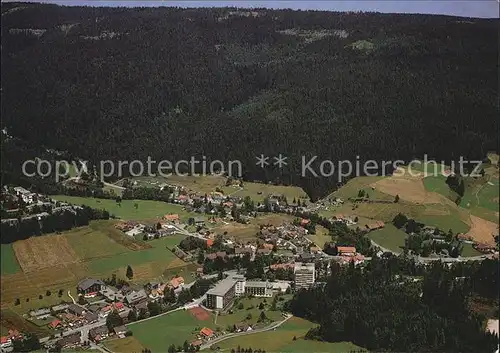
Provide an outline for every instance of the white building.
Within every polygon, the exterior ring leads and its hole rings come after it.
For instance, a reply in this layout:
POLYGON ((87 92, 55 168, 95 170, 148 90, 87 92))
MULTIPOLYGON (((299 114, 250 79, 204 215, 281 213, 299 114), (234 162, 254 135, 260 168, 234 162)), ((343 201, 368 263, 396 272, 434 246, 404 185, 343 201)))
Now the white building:
POLYGON ((235 289, 235 295, 237 296, 241 296, 245 294, 246 280, 246 278, 242 275, 236 275, 232 277, 236 282, 235 289))
POLYGON ((272 297, 273 295, 273 285, 267 281, 247 281, 245 287, 245 294, 250 295, 257 297, 272 297))
POLYGON ((314 284, 315 280, 315 267, 314 263, 306 263, 296 262, 294 267, 295 281, 295 289, 298 290, 304 288, 310 288, 314 284))
POLYGON ((235 288, 238 281, 230 277, 229 277, 219 282, 214 288, 212 288, 206 293, 207 297, 206 304, 208 308, 215 309, 223 309, 227 307, 231 303, 235 296, 235 288))

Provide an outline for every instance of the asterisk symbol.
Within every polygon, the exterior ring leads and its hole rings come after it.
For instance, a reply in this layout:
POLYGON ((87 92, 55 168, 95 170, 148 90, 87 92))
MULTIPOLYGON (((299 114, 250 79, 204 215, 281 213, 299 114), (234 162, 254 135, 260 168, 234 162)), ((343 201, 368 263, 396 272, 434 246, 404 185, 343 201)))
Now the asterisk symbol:
POLYGON ((274 164, 279 166, 279 168, 281 168, 286 165, 287 165, 286 159, 288 158, 284 156, 280 153, 278 157, 273 157, 275 161, 274 164))
POLYGON ((260 157, 256 157, 257 161, 256 165, 260 165, 261 168, 263 168, 268 165, 269 165, 268 159, 270 158, 268 157, 267 157, 262 154, 261 153, 260 157))

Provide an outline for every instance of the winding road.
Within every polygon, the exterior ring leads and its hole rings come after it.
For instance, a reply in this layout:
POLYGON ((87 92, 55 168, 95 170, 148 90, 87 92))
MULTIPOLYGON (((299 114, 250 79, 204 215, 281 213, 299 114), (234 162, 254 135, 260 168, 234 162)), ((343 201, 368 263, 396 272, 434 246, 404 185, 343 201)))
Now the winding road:
POLYGON ((249 335, 257 333, 265 332, 273 330, 277 328, 283 324, 288 320, 294 316, 289 314, 288 314, 286 318, 284 320, 271 324, 271 325, 261 329, 256 329, 251 331, 247 331, 238 333, 234 333, 225 335, 212 340, 200 346, 200 350, 203 350, 209 348, 213 345, 231 338, 242 336, 249 335))

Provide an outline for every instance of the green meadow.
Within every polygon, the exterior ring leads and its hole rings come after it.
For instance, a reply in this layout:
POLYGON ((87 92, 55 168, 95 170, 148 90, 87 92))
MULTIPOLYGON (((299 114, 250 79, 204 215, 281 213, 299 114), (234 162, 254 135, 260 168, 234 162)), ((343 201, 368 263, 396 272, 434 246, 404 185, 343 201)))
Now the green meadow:
POLYGON ((176 213, 183 219, 189 218, 189 213, 184 210, 182 206, 159 201, 145 200, 123 200, 120 204, 111 199, 104 199, 85 197, 80 197, 61 195, 52 196, 53 199, 64 202, 70 203, 76 205, 84 205, 98 209, 104 209, 119 218, 126 220, 144 220, 157 219, 169 213, 176 213), (137 203, 137 209, 135 206, 137 203))

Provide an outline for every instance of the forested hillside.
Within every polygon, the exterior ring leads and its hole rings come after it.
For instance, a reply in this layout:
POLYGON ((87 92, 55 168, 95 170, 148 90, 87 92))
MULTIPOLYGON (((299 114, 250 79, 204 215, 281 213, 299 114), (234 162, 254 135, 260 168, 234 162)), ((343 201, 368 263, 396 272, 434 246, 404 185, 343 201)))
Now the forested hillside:
POLYGON ((38 4, 2 3, 2 119, 10 134, 35 145, 67 151, 72 155, 97 162, 102 159, 128 160, 148 158, 177 160, 204 155, 209 159, 241 159, 244 163, 245 178, 299 184, 315 199, 336 184, 336 179, 300 178, 300 156, 317 156, 321 159, 364 159, 392 160, 422 157, 424 153, 440 159, 484 157, 487 150, 495 150, 498 127, 498 21, 421 15, 400 15, 256 9, 251 12, 226 8, 220 9, 64 7, 38 4), (286 170, 265 173, 255 165, 255 156, 262 153, 271 156, 286 155, 290 164, 286 170))

